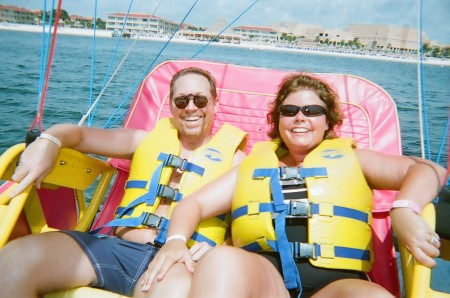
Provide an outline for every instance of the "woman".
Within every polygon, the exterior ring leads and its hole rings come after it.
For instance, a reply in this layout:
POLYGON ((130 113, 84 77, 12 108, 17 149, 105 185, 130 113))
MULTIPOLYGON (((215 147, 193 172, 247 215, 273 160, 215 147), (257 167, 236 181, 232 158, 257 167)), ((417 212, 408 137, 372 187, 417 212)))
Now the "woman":
POLYGON ((329 85, 310 75, 293 73, 282 81, 268 119, 274 127, 269 134, 275 141, 257 143, 243 163, 220 178, 204 187, 178 205, 173 214, 168 240, 149 267, 142 284, 144 292, 155 279, 162 279, 173 263, 184 262, 188 270, 194 274, 189 297, 287 297, 299 295, 303 286, 302 297, 393 297, 390 293, 379 285, 369 282, 363 272, 369 271, 373 260, 370 236, 371 189, 400 190, 391 210, 392 223, 398 238, 420 263, 430 267, 435 265, 434 257, 439 256, 439 237, 420 217, 421 208, 433 200, 439 191, 440 182, 445 180, 445 169, 433 163, 419 158, 390 156, 368 150, 357 149, 347 140, 333 139, 333 129, 342 119, 337 104, 337 94, 329 85), (241 248, 225 247, 214 248, 201 258, 194 270, 194 264, 185 244, 199 221, 231 210, 233 218, 232 228, 233 244, 258 253, 251 253, 241 248))

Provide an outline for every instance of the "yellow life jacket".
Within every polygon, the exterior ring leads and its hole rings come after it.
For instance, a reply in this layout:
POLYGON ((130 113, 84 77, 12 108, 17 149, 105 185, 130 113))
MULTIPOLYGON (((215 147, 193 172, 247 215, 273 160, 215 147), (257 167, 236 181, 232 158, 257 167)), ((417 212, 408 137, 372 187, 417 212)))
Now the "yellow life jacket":
POLYGON ((254 145, 252 151, 240 166, 236 191, 232 203, 232 235, 234 245, 253 251, 278 251, 283 265, 283 273, 287 287, 291 289, 299 286, 300 281, 294 259, 301 258, 309 258, 310 263, 318 267, 355 270, 367 272, 371 270, 373 258, 371 230, 372 192, 366 181, 352 147, 353 141, 349 139, 325 140, 306 157, 301 168, 279 167, 279 155, 287 152, 279 146, 279 140, 260 142, 254 145), (308 217, 308 243, 288 242, 284 227, 286 216, 308 217), (303 200, 292 200, 284 201, 280 179, 295 179, 305 178, 308 195, 307 203, 303 200))
MULTIPOLYGON (((165 243, 169 222, 170 215, 178 201, 190 194, 205 184, 219 176, 231 168, 236 150, 244 148, 246 140, 245 132, 229 124, 225 123, 209 142, 195 150, 188 161, 179 157, 181 148, 177 130, 172 124, 170 118, 164 118, 159 121, 138 147, 135 153, 131 164, 129 177, 126 183, 124 196, 116 211, 116 219, 106 225, 113 227, 121 226, 136 227, 152 226, 159 230, 155 243, 161 245, 165 243), (173 200, 167 218, 155 214, 162 198, 169 198, 173 200), (171 188, 167 185, 175 167, 183 172, 178 189, 171 188)), ((205 241, 214 246, 223 242, 225 238, 226 230, 229 225, 229 216, 224 215, 202 221, 188 244, 192 246, 195 242, 205 241)))

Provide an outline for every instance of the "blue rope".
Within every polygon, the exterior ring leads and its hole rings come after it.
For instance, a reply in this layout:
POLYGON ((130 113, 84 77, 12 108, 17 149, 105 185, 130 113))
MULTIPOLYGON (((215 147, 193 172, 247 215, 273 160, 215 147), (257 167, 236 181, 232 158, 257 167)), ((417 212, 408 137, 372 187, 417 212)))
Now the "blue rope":
POLYGON ((128 99, 135 91, 139 85, 143 80, 151 69, 156 61, 160 56, 164 50, 171 41, 195 6, 199 0, 195 0, 195 1, 189 10, 171 36, 168 41, 167 41, 148 67, 137 81, 129 91, 125 97, 120 103, 113 113, 109 118, 103 127, 106 128, 110 127, 122 118, 127 112, 122 113, 120 116, 113 120, 113 118, 122 107, 128 99))
MULTIPOLYGON (((114 62, 118 49, 127 21, 133 2, 133 0, 131 0, 124 21, 118 38, 109 64, 108 67, 100 92, 103 92, 107 83, 109 77, 113 62, 114 62)), ((88 126, 90 126, 93 118, 95 114, 97 107, 95 107, 92 113, 89 117, 90 122, 89 120, 88 126)))
MULTIPOLYGON (((441 158, 441 156, 445 146, 445 141, 447 140, 448 132, 449 128, 450 130, 450 120, 448 117, 446 126, 444 129, 443 135, 441 140, 438 154, 436 159, 436 163, 439 163, 441 158)), ((447 158, 447 159, 450 158, 448 155, 447 158)), ((449 146, 450 146, 450 144, 446 144, 449 146)))
MULTIPOLYGON (((93 45, 92 52, 91 67, 90 88, 88 103, 89 102, 88 108, 92 105, 93 97, 93 85, 95 69, 96 53, 96 43, 97 15, 97 10, 98 2, 99 1, 95 0, 94 17, 94 26, 93 45)), ((90 114, 88 120, 88 126, 91 126, 94 116, 93 114, 90 114)))
POLYGON ((209 40, 207 44, 203 46, 200 50, 191 57, 191 59, 195 58, 198 54, 204 50, 208 45, 218 37, 233 24, 241 17, 259 1, 260 0, 256 0, 245 10, 236 18, 227 26, 224 29, 211 39, 209 40))

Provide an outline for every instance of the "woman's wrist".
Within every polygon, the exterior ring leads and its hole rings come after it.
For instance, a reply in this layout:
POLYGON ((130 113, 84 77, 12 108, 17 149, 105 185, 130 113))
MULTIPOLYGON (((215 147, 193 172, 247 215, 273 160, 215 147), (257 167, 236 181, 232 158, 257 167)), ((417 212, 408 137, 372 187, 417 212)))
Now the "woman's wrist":
POLYGON ((407 208, 415 212, 416 214, 421 215, 422 211, 422 209, 420 206, 420 205, 413 201, 409 200, 395 200, 392 205, 391 210, 397 208, 407 208))
POLYGON ((184 241, 186 244, 187 240, 186 237, 184 235, 180 234, 175 234, 170 236, 166 239, 165 243, 168 243, 169 241, 176 240, 176 239, 184 241))

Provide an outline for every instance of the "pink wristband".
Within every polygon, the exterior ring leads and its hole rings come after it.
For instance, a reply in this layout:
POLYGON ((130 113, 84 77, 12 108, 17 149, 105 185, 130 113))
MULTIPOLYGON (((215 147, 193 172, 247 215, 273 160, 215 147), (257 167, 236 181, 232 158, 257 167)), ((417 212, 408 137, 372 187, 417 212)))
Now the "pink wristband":
POLYGON ((416 214, 421 215, 422 211, 421 207, 416 203, 412 201, 408 200, 395 200, 392 205, 391 210, 395 208, 408 208, 415 212, 416 214))

